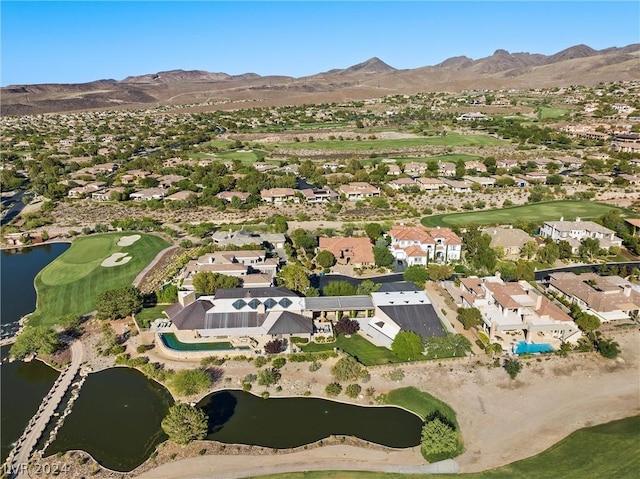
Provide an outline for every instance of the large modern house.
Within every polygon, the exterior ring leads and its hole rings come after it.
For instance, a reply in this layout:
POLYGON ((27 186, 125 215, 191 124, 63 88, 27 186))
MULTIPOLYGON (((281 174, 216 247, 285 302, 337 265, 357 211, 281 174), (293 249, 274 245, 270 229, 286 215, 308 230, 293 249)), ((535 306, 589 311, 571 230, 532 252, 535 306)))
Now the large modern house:
POLYGON ((192 343, 207 340, 215 342, 224 341, 248 345, 255 351, 260 352, 266 343, 274 339, 290 339, 294 336, 311 340, 319 336, 333 335, 330 320, 336 320, 345 315, 359 321, 363 334, 379 345, 390 347, 397 333, 404 330, 418 333, 423 337, 445 335, 444 330, 432 305, 425 293, 411 286, 397 290, 382 290, 369 296, 301 297, 283 287, 218 289, 214 295, 196 297, 195 292, 183 291, 179 292, 179 301, 165 310, 168 320, 155 320, 154 329, 157 333, 173 333, 181 342, 192 343))
POLYGON ((626 280, 617 276, 600 276, 594 273, 586 273, 578 275, 571 272, 555 272, 550 275, 548 290, 567 299, 588 313, 596 316, 602 322, 608 322, 614 320, 622 320, 638 317, 640 309, 640 288, 626 280))
POLYGON ((349 265, 356 267, 370 266, 375 264, 373 248, 369 239, 364 237, 320 237, 318 249, 330 251, 334 256, 338 264, 349 265))
POLYGON ((424 228, 420 226, 413 226, 395 225, 388 233, 391 239, 390 250, 396 260, 409 266, 416 265, 426 266, 429 262, 447 263, 459 260, 461 256, 462 240, 448 228, 424 228))

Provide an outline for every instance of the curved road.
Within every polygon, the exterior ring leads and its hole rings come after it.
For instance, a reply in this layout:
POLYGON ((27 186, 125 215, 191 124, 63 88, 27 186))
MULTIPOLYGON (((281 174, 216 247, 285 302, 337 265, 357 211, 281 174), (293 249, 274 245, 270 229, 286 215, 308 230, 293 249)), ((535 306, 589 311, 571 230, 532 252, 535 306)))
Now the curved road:
POLYGON ((60 402, 70 387, 79 370, 83 360, 84 354, 84 345, 78 340, 74 340, 71 346, 72 359, 70 365, 62 372, 41 404, 38 410, 29 423, 22 436, 21 436, 12 452, 11 471, 15 473, 11 476, 19 479, 25 479, 29 478, 26 466, 39 439, 53 416, 60 402))

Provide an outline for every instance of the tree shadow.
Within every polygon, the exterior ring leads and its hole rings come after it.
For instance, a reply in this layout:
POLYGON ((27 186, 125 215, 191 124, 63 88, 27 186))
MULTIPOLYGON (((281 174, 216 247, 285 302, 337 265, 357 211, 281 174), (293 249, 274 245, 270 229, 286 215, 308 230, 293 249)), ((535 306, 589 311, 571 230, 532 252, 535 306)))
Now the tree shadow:
POLYGON ((227 391, 223 391, 210 396, 207 403, 201 406, 208 416, 208 435, 214 434, 222 429, 224 425, 233 415, 238 401, 234 395, 227 391))

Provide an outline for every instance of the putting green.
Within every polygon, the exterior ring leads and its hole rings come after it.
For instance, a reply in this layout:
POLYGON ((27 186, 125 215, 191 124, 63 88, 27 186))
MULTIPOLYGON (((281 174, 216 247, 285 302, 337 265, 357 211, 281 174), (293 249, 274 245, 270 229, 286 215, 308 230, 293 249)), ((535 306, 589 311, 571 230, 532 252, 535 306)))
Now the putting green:
POLYGON ((61 317, 71 314, 78 315, 85 314, 95 309, 95 300, 98 295, 107 290, 130 285, 140 271, 154 258, 157 253, 170 245, 163 239, 154 235, 140 234, 141 238, 130 246, 117 246, 121 237, 132 236, 130 232, 86 236, 76 239, 69 249, 41 271, 36 278, 35 284, 38 295, 36 311, 31 315, 29 322, 33 325, 52 325, 61 317), (111 267, 102 267, 102 262, 118 252, 132 258, 111 267))

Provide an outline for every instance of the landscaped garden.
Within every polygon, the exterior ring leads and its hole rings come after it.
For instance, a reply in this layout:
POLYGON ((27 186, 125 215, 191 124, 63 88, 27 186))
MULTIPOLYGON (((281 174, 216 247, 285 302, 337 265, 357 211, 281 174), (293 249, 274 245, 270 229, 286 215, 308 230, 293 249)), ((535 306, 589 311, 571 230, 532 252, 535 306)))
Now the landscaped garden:
POLYGON ((578 217, 582 219, 593 219, 601 216, 611 210, 620 210, 620 208, 603 204, 586 201, 563 200, 523 205, 493 210, 435 215, 423 218, 422 223, 426 227, 468 225, 475 224, 480 225, 503 224, 511 224, 518 221, 539 222, 564 219, 568 221, 578 217))
POLYGON ((140 271, 148 265, 158 252, 170 245, 168 242, 158 236, 132 232, 92 235, 76 239, 68 250, 41 271, 34 280, 38 295, 36 311, 30 316, 29 322, 30 326, 51 326, 60 318, 69 315, 81 315, 94 311, 96 297, 105 291, 130 285, 140 271))

